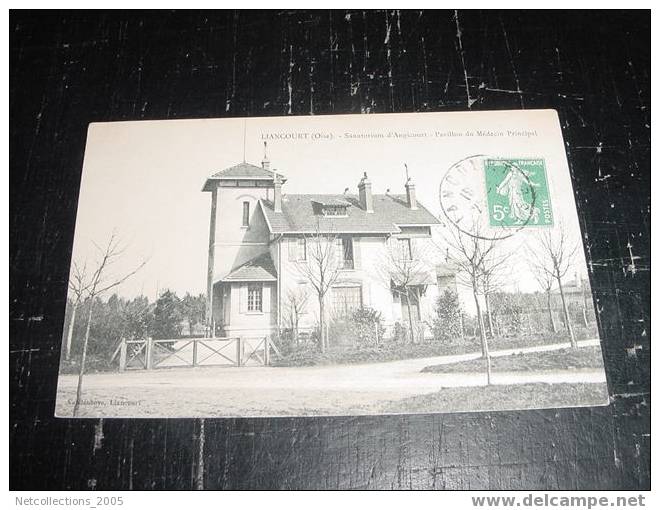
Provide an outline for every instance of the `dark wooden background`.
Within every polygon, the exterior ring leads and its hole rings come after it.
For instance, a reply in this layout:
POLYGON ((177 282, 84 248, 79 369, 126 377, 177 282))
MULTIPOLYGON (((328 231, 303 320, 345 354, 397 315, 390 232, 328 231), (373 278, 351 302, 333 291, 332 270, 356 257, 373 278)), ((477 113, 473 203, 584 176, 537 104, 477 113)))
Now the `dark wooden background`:
POLYGON ((14 489, 99 489, 226 488, 539 489, 650 488, 650 12, 313 11, 256 11, 252 12, 105 13, 93 12, 34 13, 14 11, 10 17, 10 487, 14 489), (52 418, 70 258, 87 123, 95 121, 243 116, 504 109, 556 108, 561 118, 595 294, 613 404, 608 407, 471 414, 301 419, 207 419, 204 423, 203 467, 200 458, 200 420, 69 420, 52 418))

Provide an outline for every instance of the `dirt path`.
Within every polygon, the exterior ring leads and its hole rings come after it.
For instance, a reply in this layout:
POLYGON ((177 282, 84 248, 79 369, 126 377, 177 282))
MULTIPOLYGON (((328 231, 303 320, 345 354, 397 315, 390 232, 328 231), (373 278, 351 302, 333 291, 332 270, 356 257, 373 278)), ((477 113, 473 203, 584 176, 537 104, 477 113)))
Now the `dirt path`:
MULTIPOLYGON (((479 357, 479 352, 455 356, 444 356, 370 364, 312 367, 211 367, 181 368, 86 375, 84 383, 84 400, 81 410, 81 416, 208 416, 320 414, 341 414, 349 409, 364 408, 366 413, 377 402, 397 400, 440 391, 444 388, 479 386, 487 385, 484 373, 435 374, 419 372, 426 366, 454 362, 479 357)), ((493 384, 502 385, 538 383, 605 383, 604 371, 596 369, 543 371, 527 373, 505 372, 494 374, 493 384)), ((57 416, 71 416, 77 376, 65 375, 59 378, 57 416)), ((493 351, 493 357, 531 350, 493 351)), ((544 346, 546 350, 565 348, 565 343, 556 346, 544 346)))

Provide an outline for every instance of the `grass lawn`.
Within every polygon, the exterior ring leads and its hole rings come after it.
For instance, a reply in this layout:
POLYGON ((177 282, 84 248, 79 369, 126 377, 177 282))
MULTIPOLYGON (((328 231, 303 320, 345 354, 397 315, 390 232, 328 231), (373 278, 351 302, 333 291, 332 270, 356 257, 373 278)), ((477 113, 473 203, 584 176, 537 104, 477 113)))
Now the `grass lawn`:
MULTIPOLYGON (((514 336, 508 336, 495 337, 489 340, 489 348, 492 350, 517 349, 516 348, 562 343, 569 343, 570 339, 567 332, 563 330, 555 333, 545 332, 527 333, 514 336)), ((598 332, 596 327, 587 329, 575 326, 574 331, 577 341, 598 338, 598 332)), ((480 350, 480 342, 478 338, 475 338, 473 343, 479 347, 475 350, 480 350)))
MULTIPOLYGON (((426 342, 415 344, 406 344, 384 343, 378 346, 356 347, 342 347, 332 348, 323 353, 318 352, 315 347, 295 351, 279 359, 271 360, 271 365, 282 367, 335 365, 372 363, 439 356, 452 352, 445 344, 426 342)), ((473 349, 464 350, 459 352, 468 352, 473 349)))
POLYGON ((498 385, 475 387, 464 387, 448 388, 429 394, 379 404, 371 411, 385 414, 408 413, 453 412, 489 411, 523 409, 568 407, 598 405, 605 405, 608 401, 608 391, 606 383, 548 384, 542 383, 519 385, 498 385))
MULTIPOLYGON (((576 350, 569 348, 552 351, 523 353, 491 358, 491 366, 493 371, 537 371, 559 369, 570 369, 603 368, 603 363, 601 350, 599 346, 587 346, 576 350)), ((421 372, 434 373, 455 373, 482 372, 486 371, 486 360, 482 358, 452 363, 425 367, 421 372)))
MULTIPOLYGON (((392 361, 439 356, 464 354, 482 351, 479 338, 469 337, 443 341, 429 340, 414 344, 402 344, 384 341, 380 345, 359 347, 343 346, 328 349, 325 353, 319 353, 315 346, 308 346, 284 355, 282 359, 274 359, 270 362, 275 366, 285 367, 306 366, 319 366, 341 364, 355 364, 392 361)), ((523 335, 515 337, 497 337, 489 340, 490 351, 508 349, 514 349, 561 343, 569 343, 568 337, 564 334, 539 333, 535 335, 523 335)), ((579 336, 578 340, 597 338, 597 331, 591 336, 584 334, 579 336)))

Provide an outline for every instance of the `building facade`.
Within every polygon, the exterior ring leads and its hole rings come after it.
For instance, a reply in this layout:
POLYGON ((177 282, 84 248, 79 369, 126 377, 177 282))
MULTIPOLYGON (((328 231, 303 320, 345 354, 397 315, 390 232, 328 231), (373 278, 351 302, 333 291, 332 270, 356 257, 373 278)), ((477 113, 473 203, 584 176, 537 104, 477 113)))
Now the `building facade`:
POLYGON ((348 314, 359 307, 371 307, 382 314, 387 336, 397 322, 418 325, 430 320, 438 293, 439 278, 443 287, 451 276, 437 262, 437 220, 416 198, 415 187, 410 179, 405 184, 405 194, 372 194, 372 185, 365 173, 359 181, 356 193, 287 195, 285 191, 286 177, 271 169, 269 161, 265 158, 260 167, 243 162, 214 174, 206 180, 203 190, 211 194, 207 287, 207 315, 210 319, 209 330, 216 336, 260 337, 290 326, 294 314, 299 330, 311 330, 317 326, 320 317, 319 288, 327 290, 323 302, 327 319, 348 314))

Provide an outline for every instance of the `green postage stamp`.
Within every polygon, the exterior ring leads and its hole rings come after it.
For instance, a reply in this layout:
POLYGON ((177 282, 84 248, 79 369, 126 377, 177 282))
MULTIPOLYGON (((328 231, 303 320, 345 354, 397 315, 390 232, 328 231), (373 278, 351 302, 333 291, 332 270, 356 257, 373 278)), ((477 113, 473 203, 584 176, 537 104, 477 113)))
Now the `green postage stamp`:
POLYGON ((545 163, 543 159, 487 159, 484 163, 487 201, 488 205, 490 225, 501 227, 541 226, 553 226, 553 216, 546 175, 545 163))

